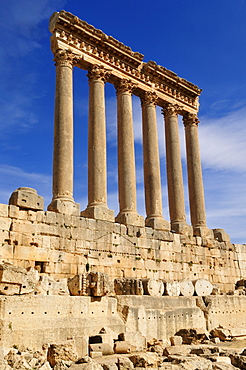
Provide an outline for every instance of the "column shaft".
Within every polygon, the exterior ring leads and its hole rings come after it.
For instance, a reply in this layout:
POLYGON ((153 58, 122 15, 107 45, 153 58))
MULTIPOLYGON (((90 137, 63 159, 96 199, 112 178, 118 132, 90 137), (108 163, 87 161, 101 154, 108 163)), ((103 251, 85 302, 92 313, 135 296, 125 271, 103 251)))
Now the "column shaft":
POLYGON ((54 129, 54 140, 53 163, 53 198, 51 203, 48 207, 49 210, 65 213, 77 214, 79 211, 79 206, 73 202, 73 105, 72 76, 73 63, 76 58, 72 53, 64 50, 58 50, 55 55, 56 69, 56 87, 55 106, 54 129))
POLYGON ((191 221, 195 234, 198 235, 200 234, 200 228, 202 227, 207 229, 206 224, 206 219, 205 206, 202 173, 199 144, 198 133, 198 120, 196 114, 187 113, 183 119, 185 128, 186 148, 187 158, 188 180, 189 195, 190 209, 191 221))
POLYGON ((129 224, 139 226, 143 226, 144 224, 143 218, 137 214, 136 205, 136 177, 135 162, 134 141, 134 137, 132 113, 132 90, 134 86, 130 80, 120 80, 115 86, 117 90, 117 110, 118 132, 118 178, 119 200, 120 211, 116 219, 117 222, 125 224, 129 224))
POLYGON ((108 209, 107 204, 107 181, 106 158, 106 128, 105 109, 104 86, 109 74, 103 67, 95 65, 88 73, 89 81, 89 117, 88 140, 88 205, 86 210, 81 213, 81 215, 86 217, 111 221, 114 221, 114 215, 113 211, 108 209))
POLYGON ((186 233, 191 230, 186 223, 184 193, 182 170, 182 166, 180 150, 180 143, 178 125, 178 117, 179 107, 175 105, 170 104, 163 110, 165 119, 165 131, 166 153, 166 162, 167 174, 168 192, 169 208, 171 224, 172 230, 173 230, 179 233, 186 233))
POLYGON ((162 197, 161 186, 160 165, 158 143, 158 138, 156 118, 156 111, 157 95, 153 92, 145 93, 141 100, 142 106, 142 119, 143 141, 144 174, 145 196, 146 214, 147 216, 145 222, 146 226, 152 227, 155 229, 166 230, 170 230, 169 222, 165 221, 162 215, 162 197))

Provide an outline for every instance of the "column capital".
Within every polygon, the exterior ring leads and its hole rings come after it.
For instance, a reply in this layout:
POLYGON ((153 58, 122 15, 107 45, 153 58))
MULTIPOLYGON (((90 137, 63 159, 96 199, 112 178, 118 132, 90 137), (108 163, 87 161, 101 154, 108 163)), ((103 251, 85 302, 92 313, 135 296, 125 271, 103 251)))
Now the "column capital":
POLYGON ((108 79, 110 75, 111 71, 104 68, 103 66, 99 65, 93 65, 91 69, 88 72, 87 76, 89 80, 90 81, 94 80, 98 80, 104 82, 106 82, 108 79))
POLYGON ((68 67, 72 69, 74 65, 78 63, 80 59, 80 57, 72 52, 71 50, 58 49, 54 54, 54 58, 55 66, 61 66, 68 67))
POLYGON ((157 93, 154 91, 148 91, 144 93, 141 97, 141 105, 148 105, 155 106, 157 105, 158 97, 157 93))
POLYGON ((183 122, 185 127, 189 126, 187 125, 198 126, 199 121, 197 115, 189 112, 187 112, 183 117, 183 122))
POLYGON ((182 106, 181 106, 177 104, 172 104, 170 103, 166 105, 165 108, 161 109, 163 110, 161 111, 165 118, 169 117, 170 116, 176 116, 182 112, 182 106))
POLYGON ((114 83, 114 85, 117 93, 122 92, 126 92, 132 94, 133 88, 134 90, 137 86, 138 85, 134 83, 129 79, 122 79, 114 83))

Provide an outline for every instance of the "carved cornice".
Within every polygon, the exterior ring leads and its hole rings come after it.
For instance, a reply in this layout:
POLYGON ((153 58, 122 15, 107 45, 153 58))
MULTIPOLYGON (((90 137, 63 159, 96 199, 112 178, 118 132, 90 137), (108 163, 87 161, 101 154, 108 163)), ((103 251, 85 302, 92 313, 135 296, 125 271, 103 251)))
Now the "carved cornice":
POLYGON ((133 83, 130 79, 123 79, 121 80, 120 80, 115 83, 115 87, 117 91, 117 93, 122 92, 127 92, 131 94, 133 90, 134 89, 138 86, 137 85, 133 83))
POLYGON ((197 127, 199 122, 198 118, 196 114, 194 114, 187 112, 183 117, 183 122, 185 127, 189 126, 193 126, 197 127))
POLYGON ((154 91, 148 91, 150 92, 145 92, 141 97, 141 104, 144 105, 149 105, 156 106, 158 101, 158 96, 156 92, 154 91))
POLYGON ((110 71, 105 69, 103 66, 97 65, 93 65, 91 69, 89 71, 87 75, 89 81, 95 80, 99 80, 105 82, 107 81, 110 75, 110 71))
POLYGON ((68 50, 59 49, 55 52, 54 57, 55 66, 64 66, 72 68, 74 65, 78 64, 79 60, 80 60, 79 56, 75 55, 72 51, 68 50))
POLYGON ((89 71, 93 65, 101 65, 111 70, 111 76, 108 82, 113 83, 121 79, 128 79, 139 86, 133 91, 137 96, 142 97, 145 92, 154 91, 158 94, 158 105, 164 108, 167 103, 183 105, 186 112, 197 113, 199 106, 199 97, 201 90, 196 86, 184 79, 179 77, 173 72, 157 64, 153 60, 146 63, 143 62, 143 55, 137 52, 133 52, 131 48, 118 41, 112 37, 107 35, 85 22, 79 19, 70 13, 62 11, 58 13, 54 13, 50 20, 51 42, 51 47, 54 55, 57 49, 69 49, 81 56, 78 67, 89 71))

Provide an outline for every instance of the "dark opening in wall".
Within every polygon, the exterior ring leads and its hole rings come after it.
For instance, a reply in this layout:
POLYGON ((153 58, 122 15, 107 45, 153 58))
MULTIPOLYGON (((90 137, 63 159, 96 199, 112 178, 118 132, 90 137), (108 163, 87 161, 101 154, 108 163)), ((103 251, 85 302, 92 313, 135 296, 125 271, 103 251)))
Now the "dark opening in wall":
POLYGON ((39 261, 35 261, 35 269, 38 270, 39 273, 43 273, 45 272, 44 263, 44 262, 39 261))
POLYGON ((89 339, 89 344, 102 343, 102 337, 99 335, 95 335, 97 336, 90 336, 89 339))

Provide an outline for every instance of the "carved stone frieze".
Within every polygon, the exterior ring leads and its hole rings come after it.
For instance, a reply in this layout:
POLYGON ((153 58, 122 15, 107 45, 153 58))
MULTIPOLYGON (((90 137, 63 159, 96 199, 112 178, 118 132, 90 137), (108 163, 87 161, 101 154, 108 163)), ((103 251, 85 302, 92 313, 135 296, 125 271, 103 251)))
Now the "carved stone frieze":
POLYGON ((97 65, 93 65, 93 66, 89 71, 87 75, 89 81, 94 80, 99 80, 105 82, 107 81, 110 75, 110 71, 105 69, 103 66, 97 65))

